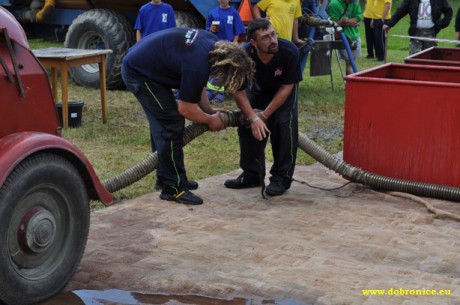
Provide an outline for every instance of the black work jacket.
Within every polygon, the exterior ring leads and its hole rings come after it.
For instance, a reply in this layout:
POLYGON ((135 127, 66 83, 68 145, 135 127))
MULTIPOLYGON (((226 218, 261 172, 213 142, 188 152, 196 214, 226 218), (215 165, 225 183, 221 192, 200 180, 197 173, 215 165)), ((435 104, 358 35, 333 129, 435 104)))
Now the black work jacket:
MULTIPOLYGON (((416 25, 418 17, 418 12, 420 0, 404 0, 390 20, 385 23, 389 26, 392 27, 402 18, 409 13, 410 19, 410 26, 408 32, 410 36, 414 36, 416 31, 416 25)), ((436 34, 442 29, 448 27, 453 15, 452 9, 447 0, 430 0, 431 8, 432 20, 434 24, 434 30, 436 34), (443 18, 440 16, 443 15, 443 18)))

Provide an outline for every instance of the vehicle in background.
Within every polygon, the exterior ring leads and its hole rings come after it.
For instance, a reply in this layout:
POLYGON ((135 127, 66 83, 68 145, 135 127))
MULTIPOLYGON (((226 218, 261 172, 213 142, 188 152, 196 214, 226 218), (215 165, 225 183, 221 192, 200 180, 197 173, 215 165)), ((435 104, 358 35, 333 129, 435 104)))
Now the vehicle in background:
MULTIPOLYGON (((126 52, 135 42, 134 24, 140 7, 148 2, 147 0, 0 0, 0 5, 10 11, 25 29, 30 38, 35 37, 50 37, 58 42, 64 40, 64 46, 70 48, 93 49, 110 49, 114 52, 107 56, 106 69, 107 89, 116 89, 124 87, 121 75, 121 61, 126 52)), ((206 18, 209 12, 218 4, 216 0, 168 0, 164 2, 172 5, 175 11, 177 27, 204 28, 206 18)), ((70 68, 70 73, 73 80, 81 86, 99 87, 98 64, 70 68)), ((238 9, 255 4, 259 0, 232 0, 231 5, 238 9)))

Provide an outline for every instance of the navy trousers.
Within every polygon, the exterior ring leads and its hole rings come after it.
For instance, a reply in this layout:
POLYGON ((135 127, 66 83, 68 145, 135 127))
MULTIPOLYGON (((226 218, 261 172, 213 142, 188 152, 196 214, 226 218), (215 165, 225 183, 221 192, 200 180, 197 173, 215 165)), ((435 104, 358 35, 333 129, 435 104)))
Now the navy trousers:
POLYGON ((185 125, 185 119, 179 114, 177 104, 173 94, 172 89, 151 81, 137 79, 130 74, 123 65, 122 72, 122 76, 127 88, 134 94, 142 106, 149 122, 151 139, 155 142, 152 145, 152 150, 156 149, 159 160, 159 165, 157 171, 157 178, 161 183, 164 193, 169 193, 173 194, 183 190, 187 180, 184 162, 183 145, 183 136, 185 125))
MULTIPOLYGON (((271 132, 270 137, 271 144, 274 161, 270 171, 271 176, 269 181, 280 181, 288 188, 290 187, 295 167, 298 143, 298 85, 296 84, 286 102, 274 113, 268 119, 267 125, 271 132)), ((265 149, 268 139, 259 141, 253 137, 250 127, 239 127, 238 130, 240 149, 240 165, 248 178, 258 180, 260 174, 265 176, 265 149)), ((264 110, 273 97, 273 95, 258 95, 248 91, 248 96, 253 108, 264 110)))

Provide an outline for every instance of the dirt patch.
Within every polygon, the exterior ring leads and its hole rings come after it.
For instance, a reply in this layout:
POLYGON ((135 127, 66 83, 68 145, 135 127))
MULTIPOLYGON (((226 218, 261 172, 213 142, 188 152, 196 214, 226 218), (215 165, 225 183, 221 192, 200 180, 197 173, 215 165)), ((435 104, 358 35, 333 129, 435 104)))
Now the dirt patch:
MULTIPOLYGON (((293 300, 306 304, 405 304, 460 304, 460 223, 450 220, 434 219, 425 207, 411 200, 380 193, 352 184, 333 192, 311 188, 295 182, 285 195, 264 200, 258 188, 236 191, 225 188, 222 181, 238 176, 236 172, 202 180, 196 193, 205 199, 203 206, 189 207, 160 200, 156 192, 92 213, 90 236, 85 254, 77 272, 67 287, 66 291, 86 289, 96 290, 119 289, 128 291, 155 292, 174 294, 194 294, 227 299, 238 297, 293 300), (388 293, 399 289, 421 291, 447 289, 451 294, 447 296, 426 296, 400 295, 364 296, 362 289, 381 289, 388 293)), ((337 187, 347 182, 335 173, 317 166, 297 166, 295 178, 323 188, 337 187)), ((433 204, 460 215, 459 204, 438 200, 426 199, 433 204)))

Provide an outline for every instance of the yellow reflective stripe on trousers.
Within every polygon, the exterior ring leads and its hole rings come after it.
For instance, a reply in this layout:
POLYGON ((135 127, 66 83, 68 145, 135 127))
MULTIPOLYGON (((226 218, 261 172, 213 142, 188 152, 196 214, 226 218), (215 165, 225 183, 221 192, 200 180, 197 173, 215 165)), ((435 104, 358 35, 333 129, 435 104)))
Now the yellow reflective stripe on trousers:
POLYGON ((153 93, 146 82, 145 81, 145 85, 150 94, 151 94, 161 109, 164 110, 163 107, 160 102, 153 93))
MULTIPOLYGON (((178 171, 177 168, 174 157, 174 146, 173 141, 170 142, 171 154, 171 160, 173 164, 177 177, 177 187, 181 186, 180 185, 180 176, 178 171)), ((178 191, 176 188, 176 192, 178 191)))
MULTIPOLYGON (((295 104, 297 103, 298 86, 296 83, 293 88, 294 92, 294 102, 293 107, 290 114, 290 122, 289 126, 290 130, 290 140, 291 138, 290 144, 291 162, 292 165, 294 162, 294 157, 292 152, 293 150, 293 142, 294 144, 293 135, 292 125, 293 123, 293 112, 295 108, 295 104)), ((287 172, 287 176, 289 176, 287 172)))

